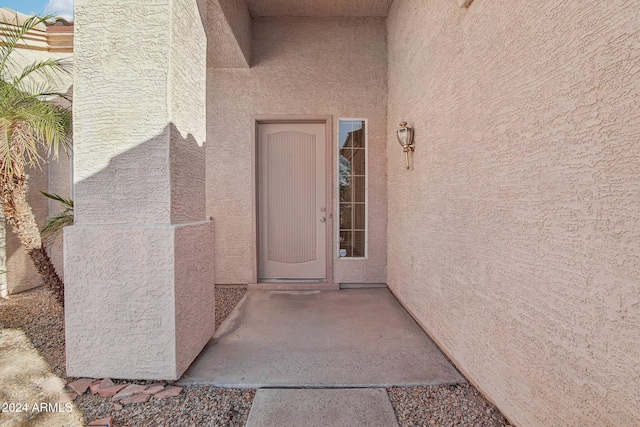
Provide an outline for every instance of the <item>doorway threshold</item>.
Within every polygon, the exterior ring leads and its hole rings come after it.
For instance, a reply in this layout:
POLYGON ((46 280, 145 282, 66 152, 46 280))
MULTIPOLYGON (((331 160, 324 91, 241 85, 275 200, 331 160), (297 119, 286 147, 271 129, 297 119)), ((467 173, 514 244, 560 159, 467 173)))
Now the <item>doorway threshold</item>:
POLYGON ((379 288, 386 288, 388 287, 386 283, 340 283, 340 289, 358 289, 379 288))
POLYGON ((279 282, 271 281, 269 282, 262 282, 254 284, 248 284, 247 289, 250 291, 254 290, 259 291, 320 291, 339 290, 340 288, 338 283, 321 282, 287 281, 279 282))

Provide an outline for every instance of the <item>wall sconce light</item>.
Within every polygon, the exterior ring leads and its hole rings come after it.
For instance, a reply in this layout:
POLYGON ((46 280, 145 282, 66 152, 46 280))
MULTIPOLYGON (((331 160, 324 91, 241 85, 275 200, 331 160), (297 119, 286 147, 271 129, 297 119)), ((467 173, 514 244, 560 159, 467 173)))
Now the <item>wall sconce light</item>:
POLYGON ((414 128, 408 127, 406 122, 402 121, 400 124, 400 128, 397 129, 396 133, 398 140, 400 144, 403 148, 405 153, 406 161, 406 169, 410 169, 409 156, 409 152, 415 151, 415 145, 413 140, 414 134, 414 128))

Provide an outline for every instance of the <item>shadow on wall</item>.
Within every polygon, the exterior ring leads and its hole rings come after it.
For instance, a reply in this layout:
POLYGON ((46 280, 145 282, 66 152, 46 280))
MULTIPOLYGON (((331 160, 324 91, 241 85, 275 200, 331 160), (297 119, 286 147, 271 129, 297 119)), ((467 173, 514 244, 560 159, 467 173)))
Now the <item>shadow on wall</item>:
MULTIPOLYGON (((76 182, 74 187, 75 201, 76 224, 176 224, 206 219, 205 204, 205 145, 200 146, 191 133, 184 138, 174 124, 170 124, 164 128, 162 132, 143 143, 113 157, 107 166, 83 180, 76 182)), ((100 162, 100 153, 96 153, 94 158, 88 153, 81 153, 75 164, 76 171, 81 171, 84 167, 78 163, 91 161, 100 162)))
MULTIPOLYGON (((65 312, 68 375, 76 376, 157 379, 177 379, 186 369, 212 335, 214 326, 213 223, 205 220, 205 150, 192 135, 182 136, 172 123, 147 141, 112 157, 103 168, 76 183, 76 223, 65 230, 66 301, 65 312)), ((109 154, 110 145, 105 150, 77 147, 76 170, 88 169, 109 154)))
MULTIPOLYGON (((136 223, 136 219, 145 215, 148 197, 158 201, 149 205, 165 204, 166 218, 143 222, 164 222, 173 224, 204 220, 206 216, 205 207, 205 146, 200 146, 190 133, 185 139, 174 125, 170 124, 159 135, 112 159, 108 166, 89 178, 76 184, 74 192, 80 196, 80 207, 75 211, 82 210, 82 202, 89 194, 93 203, 99 206, 101 223, 107 224, 106 219, 112 218, 114 223, 136 223), (134 182, 145 182, 151 188, 136 192, 134 182), (128 203, 135 204, 138 214, 125 215, 128 203), (161 193, 168 193, 166 182, 170 182, 170 196, 161 193), (168 151, 166 141, 170 136, 171 142, 168 151), (121 218, 115 219, 118 213, 123 214, 121 218), (149 179, 157 176, 157 181, 149 179)), ((28 199, 40 228, 44 226, 48 217, 59 213, 60 206, 41 195, 40 190, 72 198, 71 179, 71 159, 62 151, 58 161, 50 160, 39 168, 29 170, 29 190, 28 199)), ((31 259, 13 232, 11 226, 7 226, 5 232, 5 263, 2 269, 6 271, 5 277, 8 294, 14 294, 42 286, 42 281, 36 272, 31 259)), ((58 274, 63 278, 63 244, 60 240, 47 248, 58 274)), ((71 95, 74 89, 70 88, 66 95, 71 95)))

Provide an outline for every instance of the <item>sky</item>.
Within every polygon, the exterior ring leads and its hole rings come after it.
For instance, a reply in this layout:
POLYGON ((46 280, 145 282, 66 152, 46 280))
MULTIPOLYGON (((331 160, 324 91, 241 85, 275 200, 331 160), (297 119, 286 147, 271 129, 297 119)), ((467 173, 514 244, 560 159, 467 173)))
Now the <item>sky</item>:
POLYGON ((63 17, 67 19, 73 19, 73 0, 0 0, 0 7, 6 7, 30 15, 48 15, 50 14, 63 17))

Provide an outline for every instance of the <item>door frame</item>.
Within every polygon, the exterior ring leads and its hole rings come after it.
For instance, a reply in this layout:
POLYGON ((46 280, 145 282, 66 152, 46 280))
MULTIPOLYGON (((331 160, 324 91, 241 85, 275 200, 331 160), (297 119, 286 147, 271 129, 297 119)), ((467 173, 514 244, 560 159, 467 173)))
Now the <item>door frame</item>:
POLYGON ((252 227, 252 277, 253 283, 249 285, 249 289, 291 289, 295 290, 324 289, 339 289, 333 282, 333 231, 334 227, 333 214, 333 135, 332 131, 333 121, 332 115, 252 115, 252 134, 251 155, 252 227), (259 260, 258 207, 258 149, 259 137, 258 130, 260 124, 269 124, 272 123, 324 123, 325 129, 326 207, 326 270, 324 282, 308 282, 298 283, 285 281, 281 282, 258 283, 259 275, 258 264, 259 260))

